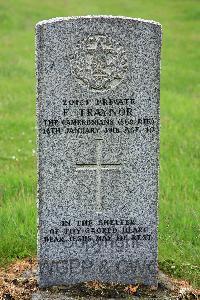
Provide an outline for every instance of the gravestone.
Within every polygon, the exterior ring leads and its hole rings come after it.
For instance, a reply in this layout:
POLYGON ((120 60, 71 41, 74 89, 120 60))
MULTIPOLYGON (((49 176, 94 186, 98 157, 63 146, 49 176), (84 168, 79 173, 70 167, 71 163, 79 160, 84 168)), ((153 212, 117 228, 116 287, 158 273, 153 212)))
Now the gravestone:
POLYGON ((40 287, 69 284, 94 280, 108 282, 157 285, 157 223, 159 144, 159 105, 160 71, 161 27, 157 22, 123 17, 101 16, 80 17, 58 18, 40 22, 36 26, 38 95, 37 100, 38 135, 38 190, 39 228, 38 241, 39 281, 40 287))

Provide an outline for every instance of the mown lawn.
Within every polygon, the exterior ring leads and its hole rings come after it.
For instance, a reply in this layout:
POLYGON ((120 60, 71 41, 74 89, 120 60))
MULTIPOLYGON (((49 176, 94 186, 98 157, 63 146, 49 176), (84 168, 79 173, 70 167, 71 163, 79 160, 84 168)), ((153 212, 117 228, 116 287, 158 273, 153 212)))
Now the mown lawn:
POLYGON ((199 45, 199 22, 200 8, 198 1, 192 0, 66 0, 34 0, 30 1, 22 0, 0 0, 0 90, 1 112, 1 143, 0 147, 1 175, 0 230, 0 264, 4 265, 14 259, 36 254, 36 206, 35 201, 36 193, 35 124, 35 86, 34 63, 34 24, 40 20, 57 16, 101 14, 125 15, 159 21, 163 26, 162 76, 161 81, 161 156, 160 179, 160 215, 159 238, 159 259, 161 268, 174 276, 188 279, 196 286, 200 285, 200 246, 199 241, 200 221, 200 197, 198 189, 199 152, 200 139, 198 132, 199 118, 198 85, 200 64, 198 59, 199 45))

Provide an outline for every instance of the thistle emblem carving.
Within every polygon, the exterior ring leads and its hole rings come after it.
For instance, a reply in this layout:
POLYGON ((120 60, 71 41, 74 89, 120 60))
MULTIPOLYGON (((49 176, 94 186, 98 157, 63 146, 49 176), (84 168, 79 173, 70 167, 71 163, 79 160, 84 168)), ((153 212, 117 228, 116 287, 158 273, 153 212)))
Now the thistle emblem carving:
POLYGON ((73 59, 72 66, 72 70, 74 77, 78 80, 80 84, 87 86, 89 89, 102 91, 113 88, 119 84, 124 78, 127 71, 128 67, 127 57, 124 48, 117 42, 116 42, 109 37, 104 35, 94 35, 86 38, 81 41, 77 46, 73 59))

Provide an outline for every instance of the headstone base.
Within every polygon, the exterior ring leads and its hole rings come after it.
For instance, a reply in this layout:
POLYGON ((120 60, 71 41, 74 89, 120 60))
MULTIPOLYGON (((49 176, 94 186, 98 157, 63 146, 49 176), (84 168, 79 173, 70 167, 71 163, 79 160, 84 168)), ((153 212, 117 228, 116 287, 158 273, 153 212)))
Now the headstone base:
MULTIPOLYGON (((70 297, 70 296, 59 293, 54 293, 48 292, 40 291, 32 295, 32 300, 104 300, 102 299, 111 300, 116 300, 113 298, 103 298, 89 297, 89 299, 87 295, 87 297, 81 297, 81 298, 78 296, 70 297)), ((123 300, 126 298, 118 298, 118 300, 123 300)), ((138 299, 134 297, 133 299, 138 299)))
POLYGON ((169 291, 167 294, 166 291, 162 291, 155 292, 155 295, 146 296, 142 297, 143 296, 136 297, 138 296, 133 296, 127 295, 127 297, 125 298, 114 298, 94 297, 87 296, 83 297, 77 296, 72 296, 68 295, 58 292, 53 293, 49 291, 37 291, 39 292, 33 294, 31 300, 127 300, 153 300, 173 300, 177 299, 177 296, 173 296, 169 295, 169 291))

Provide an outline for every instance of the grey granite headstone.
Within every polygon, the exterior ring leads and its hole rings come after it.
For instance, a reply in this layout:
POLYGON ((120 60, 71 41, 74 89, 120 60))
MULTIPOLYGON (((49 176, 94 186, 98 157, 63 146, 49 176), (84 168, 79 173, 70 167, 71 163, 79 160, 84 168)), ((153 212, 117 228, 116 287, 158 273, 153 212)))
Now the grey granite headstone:
POLYGON ((149 285, 157 285, 157 222, 159 143, 159 106, 161 27, 157 22, 123 17, 102 16, 57 18, 36 24, 38 93, 37 102, 38 132, 38 160, 39 182, 38 188, 39 220, 38 250, 39 262, 39 285, 43 287, 95 280, 106 282, 129 283, 143 283, 149 285))

